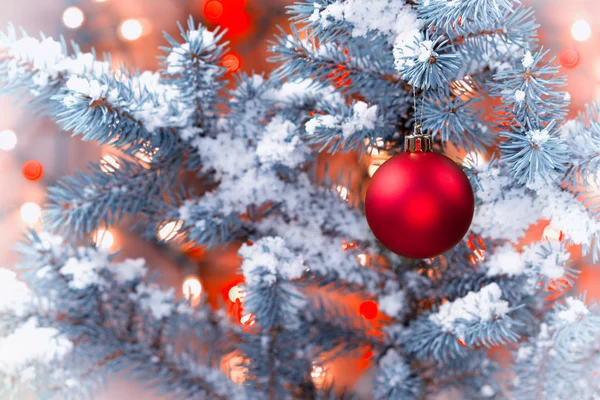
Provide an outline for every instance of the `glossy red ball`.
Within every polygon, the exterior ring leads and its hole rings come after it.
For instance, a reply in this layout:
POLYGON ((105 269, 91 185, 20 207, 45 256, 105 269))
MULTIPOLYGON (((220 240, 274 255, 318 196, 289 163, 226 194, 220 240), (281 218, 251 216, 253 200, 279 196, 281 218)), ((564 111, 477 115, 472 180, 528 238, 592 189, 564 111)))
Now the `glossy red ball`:
POLYGON ((366 194, 365 205, 366 218, 373 233, 378 240, 391 251, 405 257, 419 259, 434 257, 451 249, 462 240, 469 228, 474 214, 474 198, 473 191, 467 176, 460 167, 444 155, 433 152, 404 152, 393 157, 384 163, 374 174, 366 194))

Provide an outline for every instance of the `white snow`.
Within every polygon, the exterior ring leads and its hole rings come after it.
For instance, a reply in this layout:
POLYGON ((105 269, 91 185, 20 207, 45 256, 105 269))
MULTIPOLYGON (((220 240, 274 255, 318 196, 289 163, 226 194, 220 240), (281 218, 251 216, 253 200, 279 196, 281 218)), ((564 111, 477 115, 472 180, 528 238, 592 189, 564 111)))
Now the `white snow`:
POLYGON ((109 264, 106 269, 112 273, 116 281, 121 284, 139 279, 147 275, 147 268, 145 264, 145 260, 142 258, 138 258, 136 259, 126 259, 122 262, 114 263, 109 264))
POLYGON ((263 168, 271 168, 276 164, 281 164, 291 168, 298 166, 306 160, 307 148, 301 144, 299 136, 295 134, 297 128, 295 124, 288 120, 283 119, 281 116, 277 116, 269 122, 265 128, 264 134, 257 144, 256 152, 263 168))
POLYGON ((366 102, 358 101, 353 106, 353 112, 351 116, 342 120, 338 117, 330 115, 318 115, 309 120, 305 125, 305 130, 309 135, 313 135, 318 127, 323 127, 332 129, 340 126, 343 137, 348 138, 352 136, 357 132, 364 129, 374 129, 378 121, 377 111, 378 111, 377 105, 369 106, 366 102))
POLYGON ((397 291, 390 294, 380 296, 378 300, 379 309, 386 314, 391 317, 397 317, 399 313, 404 307, 405 295, 404 291, 397 291))
POLYGON ((174 291, 173 287, 168 290, 163 290, 156 284, 139 283, 136 288, 137 293, 129 295, 133 300, 137 301, 143 309, 150 311, 154 318, 158 320, 169 316, 173 313, 175 304, 174 303, 174 291))
POLYGON ((525 98, 526 95, 524 91, 520 90, 516 90, 515 93, 515 101, 520 102, 522 102, 525 98))
POLYGON ((580 319, 586 315, 590 312, 586 305, 580 300, 574 297, 566 297, 566 309, 563 309, 558 312, 557 315, 559 319, 568 323, 573 323, 580 319))
POLYGON ((6 314, 10 313, 22 317, 29 308, 32 294, 26 284, 19 280, 14 272, 4 268, 0 268, 0 314, 6 314))
POLYGON ((369 107, 367 103, 359 101, 354 104, 353 109, 354 112, 351 118, 342 123, 342 132, 344 137, 348 138, 355 134, 358 131, 365 129, 374 129, 378 120, 377 115, 377 104, 369 107))
POLYGON ((534 63, 534 59, 530 51, 527 51, 524 56, 522 60, 522 65, 526 68, 530 68, 533 64, 534 63))
POLYGON ((550 137, 550 135, 547 129, 542 130, 536 129, 537 130, 532 130, 528 132, 527 133, 527 137, 531 143, 538 146, 542 145, 548 141, 550 137))
POLYGON ((66 276, 72 277, 68 284, 72 288, 81 290, 93 285, 99 285, 103 284, 103 280, 99 274, 101 270, 105 268, 108 264, 108 253, 102 249, 97 249, 97 251, 88 251, 85 257, 70 257, 60 269, 59 272, 66 276))
POLYGON ((92 102, 106 95, 108 89, 107 85, 101 85, 98 81, 94 79, 90 80, 75 75, 70 77, 66 84, 67 89, 86 96, 90 97, 92 102))
MULTIPOLYGON (((30 318, 13 332, 4 337, 0 338, 0 372, 10 376, 19 377, 22 372, 35 365, 47 365, 54 361, 59 361, 67 355, 71 350, 73 345, 71 341, 67 338, 59 333, 57 329, 50 327, 39 327, 38 322, 36 318, 30 318)), ((33 379, 30 369, 26 376, 33 379)))
POLYGON ((493 318, 502 318, 509 310, 509 306, 508 302, 502 299, 502 291, 496 283, 492 283, 482 288, 479 292, 470 292, 464 297, 451 302, 447 302, 441 305, 438 312, 434 313, 429 316, 430 320, 437 324, 446 332, 451 332, 460 337, 462 332, 467 325, 473 323, 483 323, 492 321, 493 318))
POLYGON ((408 5, 401 1, 379 0, 371 0, 367 2, 360 0, 339 0, 323 8, 319 3, 315 3, 315 9, 310 19, 312 21, 319 21, 322 26, 326 27, 330 25, 332 21, 344 21, 352 24, 352 36, 356 37, 361 36, 366 36, 369 32, 376 31, 391 38, 391 43, 397 37, 405 35, 414 32, 417 25, 420 26, 417 22, 417 12, 408 5))
POLYGON ((432 55, 437 55, 433 50, 433 41, 429 40, 425 40, 420 43, 416 53, 417 58, 419 62, 424 63, 428 63, 432 55))
POLYGON ((264 237, 252 245, 243 244, 239 251, 240 256, 244 259, 242 263, 241 269, 244 275, 246 283, 251 286, 264 282, 271 285, 274 284, 278 276, 288 280, 300 278, 306 269, 302 258, 297 256, 287 247, 284 239, 280 237, 264 237))
POLYGON ((494 396, 495 392, 493 388, 489 385, 483 385, 480 390, 480 394, 484 397, 488 398, 494 396))
POLYGON ((563 277, 565 272, 565 267, 570 259, 570 253, 558 242, 541 243, 535 243, 523 249, 523 259, 534 268, 536 272, 550 279, 557 279, 563 277), (552 251, 548 254, 548 248, 552 251))
POLYGON ((503 275, 514 276, 519 275, 523 273, 525 269, 525 263, 520 253, 516 251, 512 244, 506 244, 495 249, 493 254, 489 258, 487 262, 488 269, 486 275, 491 276, 503 275))

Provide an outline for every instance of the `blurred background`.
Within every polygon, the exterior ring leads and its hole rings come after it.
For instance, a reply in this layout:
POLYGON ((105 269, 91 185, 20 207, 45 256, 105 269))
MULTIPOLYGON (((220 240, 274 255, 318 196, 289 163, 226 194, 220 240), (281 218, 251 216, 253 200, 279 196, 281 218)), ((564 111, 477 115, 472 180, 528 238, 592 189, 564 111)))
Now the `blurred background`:
MULTIPOLYGON (((287 29, 286 6, 294 0, 1 0, 0 5, 0 26, 5 27, 11 23, 34 35, 40 32, 55 37, 61 35, 80 44, 84 53, 94 48, 98 54, 111 53, 115 68, 122 63, 141 70, 155 70, 159 69, 158 47, 165 44, 163 31, 179 39, 179 31, 176 22, 185 22, 188 16, 210 27, 222 26, 228 29, 226 37, 230 42, 231 51, 224 59, 230 69, 251 72, 268 71, 274 67, 267 62, 267 42, 277 30, 277 24, 287 29)), ((95 144, 71 139, 69 133, 61 132, 53 122, 20 107, 13 98, 0 97, 0 266, 10 267, 19 260, 12 249, 27 227, 40 228, 40 205, 44 202, 46 186, 90 162, 102 161, 111 169, 110 151, 95 144), (39 173, 38 167, 43 167, 43 174, 39 173)), ((593 0, 522 0, 535 9, 542 45, 550 50, 564 68, 572 101, 571 116, 575 116, 586 104, 600 99, 600 2, 593 0)), ((236 244, 207 251, 200 249, 188 249, 195 265, 182 269, 172 252, 148 244, 126 230, 114 229, 96 234, 97 245, 116 250, 122 247, 124 256, 133 257, 145 256, 149 265, 159 268, 163 284, 178 288, 179 294, 198 295, 203 292, 214 305, 235 298, 235 284, 240 281, 236 274, 238 264, 236 244)), ((580 248, 572 249, 576 267, 583 271, 576 290, 580 292, 587 291, 590 297, 600 300, 600 268, 593 266, 590 260, 581 257, 580 248)), ((160 399, 121 377, 110 380, 97 399, 127 399, 131 398, 160 399)), ((369 365, 346 364, 330 368, 337 381, 353 387, 369 365)), ((543 222, 533 227, 521 246, 542 236, 558 238, 562 235, 543 222)), ((335 169, 358 168, 359 164, 353 155, 345 155, 336 160, 335 169)), ((178 228, 174 225, 166 227, 158 235, 169 236, 178 228)), ((325 370, 316 370, 317 379, 325 378, 325 370)))

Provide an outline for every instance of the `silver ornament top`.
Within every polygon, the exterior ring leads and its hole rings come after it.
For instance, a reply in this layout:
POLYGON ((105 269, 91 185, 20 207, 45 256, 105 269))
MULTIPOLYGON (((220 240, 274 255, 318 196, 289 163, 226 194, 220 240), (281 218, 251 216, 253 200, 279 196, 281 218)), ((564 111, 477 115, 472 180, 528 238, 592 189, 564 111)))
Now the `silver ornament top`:
POLYGON ((416 125, 413 134, 405 136, 405 151, 412 152, 428 152, 432 151, 432 140, 430 134, 424 134, 420 125, 416 125))

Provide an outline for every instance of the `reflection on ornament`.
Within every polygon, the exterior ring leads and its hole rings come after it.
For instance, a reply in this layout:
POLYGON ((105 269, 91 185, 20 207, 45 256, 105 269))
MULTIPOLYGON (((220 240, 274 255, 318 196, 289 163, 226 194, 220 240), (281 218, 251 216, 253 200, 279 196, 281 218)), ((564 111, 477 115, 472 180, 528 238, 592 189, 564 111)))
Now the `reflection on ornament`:
POLYGON ((365 301, 360 305, 359 310, 361 316, 368 320, 374 319, 377 316, 378 312, 378 306, 376 302, 370 300, 366 301, 365 301))
POLYGON ((93 235, 93 240, 97 248, 110 249, 114 243, 114 237, 112 233, 108 230, 102 229, 98 229, 93 235))
POLYGON ((192 276, 185 279, 182 285, 182 291, 185 299, 193 306, 198 305, 202 291, 202 286, 198 278, 192 276))
POLYGON ((313 361, 312 365, 311 374, 311 378, 314 385, 318 389, 323 387, 327 376, 327 372, 325 368, 313 361))
POLYGON ((103 172, 108 173, 113 173, 120 168, 120 166, 117 159, 111 155, 106 154, 108 155, 103 156, 101 160, 100 161, 100 168, 103 172))
POLYGON ((34 225, 40 220, 41 216, 41 207, 37 203, 31 202, 26 202, 21 206, 20 211, 20 215, 23 222, 29 225, 34 225))
POLYGON ((172 221, 165 224, 158 230, 157 236, 160 240, 164 241, 168 241, 172 239, 177 235, 181 228, 183 224, 182 219, 177 221, 172 221))
POLYGON ((13 150, 16 146, 18 140, 16 134, 11 130, 2 130, 4 131, 0 131, 0 150, 9 151, 13 150))
POLYGON ((85 19, 84 13, 77 7, 71 6, 64 10, 62 17, 63 24, 68 28, 73 29, 79 28, 83 23, 85 19))
POLYGON ((563 232, 549 224, 545 228, 542 234, 542 239, 548 241, 561 241, 563 238, 563 232))

